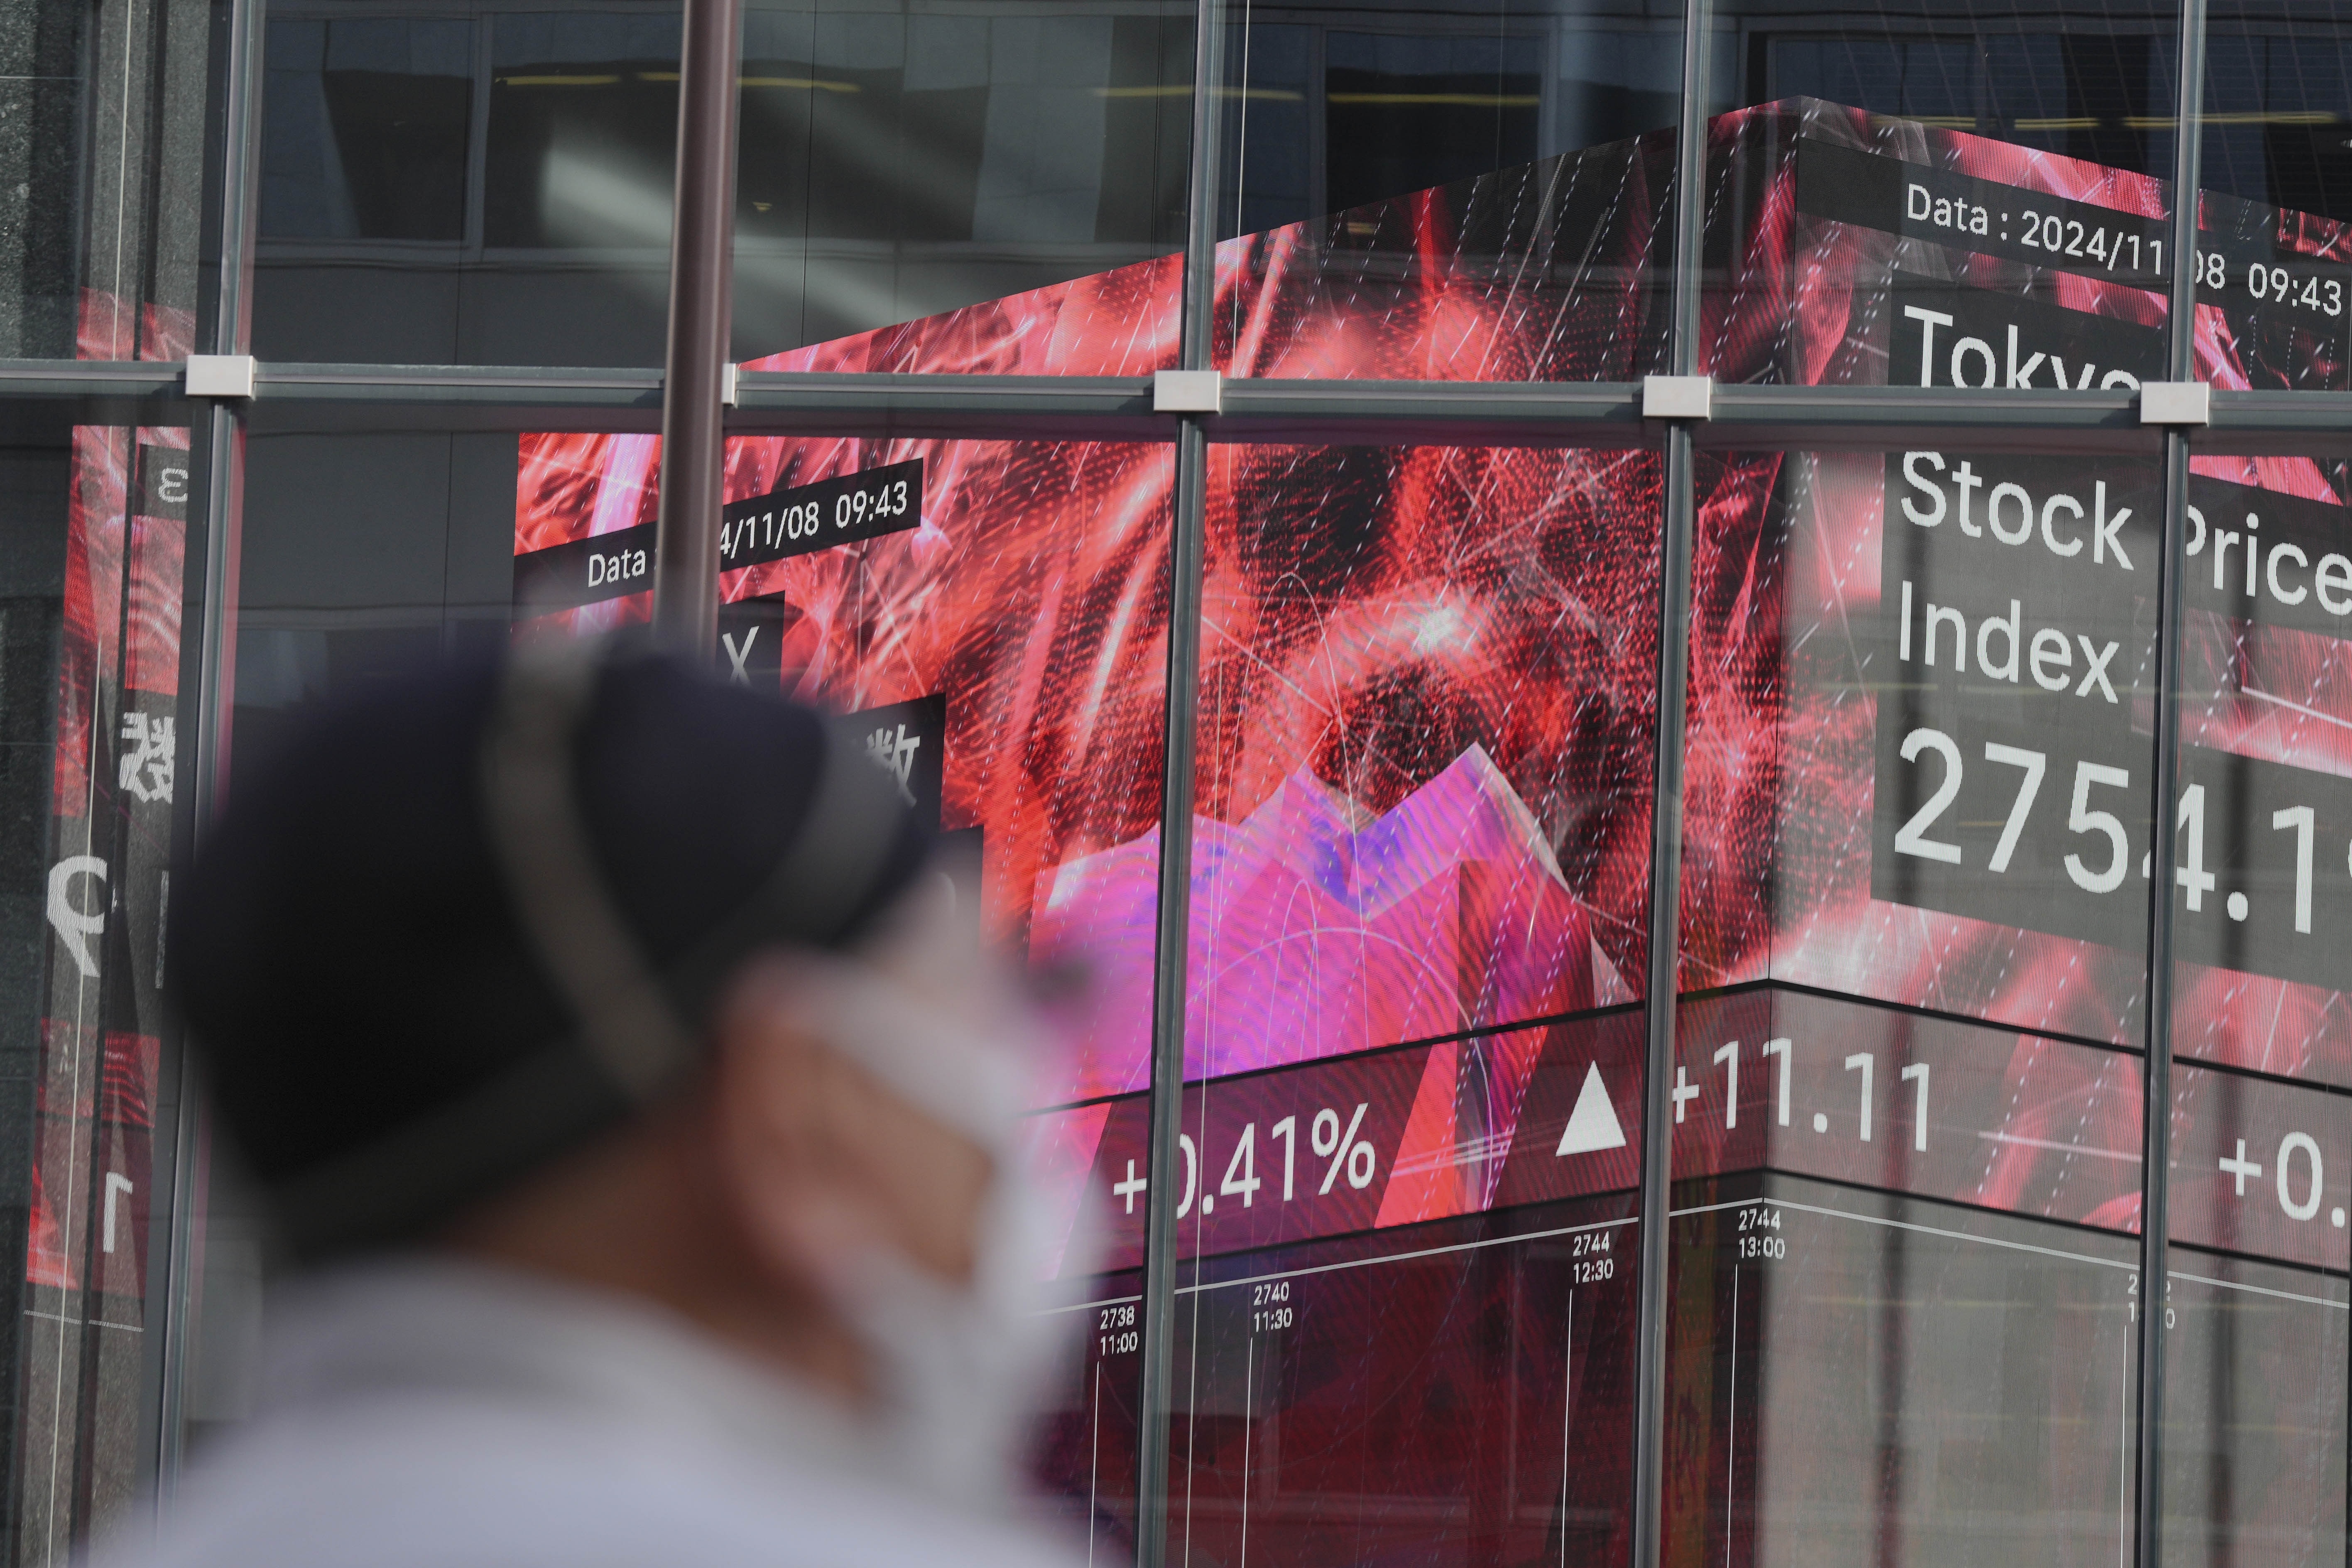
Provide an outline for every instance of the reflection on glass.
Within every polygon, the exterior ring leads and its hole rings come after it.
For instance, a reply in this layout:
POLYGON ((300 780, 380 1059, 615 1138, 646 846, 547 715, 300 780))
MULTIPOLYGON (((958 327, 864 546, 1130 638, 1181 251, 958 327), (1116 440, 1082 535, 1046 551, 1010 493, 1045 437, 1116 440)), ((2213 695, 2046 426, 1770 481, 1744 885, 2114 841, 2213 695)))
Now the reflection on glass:
POLYGON ((357 431, 333 434, 256 434, 247 439, 233 721, 238 767, 259 767, 298 704, 354 688, 448 651, 497 646, 508 610, 515 444, 513 436, 416 431, 357 431))
MULTIPOLYGON (((1692 1003, 1684 1011, 1677 1069, 1669 1538, 1711 1561, 1965 1560, 2002 1543, 2042 1560, 2105 1563, 2129 1546, 2136 1494, 2129 1392, 2136 1339, 2139 1054, 1811 994, 1761 990, 1692 1003)), ((2345 1206, 2352 1114, 2336 1094, 2186 1064, 2176 1068, 2167 1488, 2168 1560, 2243 1551, 2269 1562, 2318 1564, 2340 1556, 2345 1500, 2345 1206)))
POLYGON ((1565 0, 1532 8, 1474 0, 1423 0, 1370 7, 1238 5, 1228 16, 1229 76, 1238 100, 1225 133, 1227 201, 1220 228, 1227 236, 1271 228, 1673 127, 1680 77, 1680 11, 1608 0, 1565 0))
POLYGON ((1190 107, 1191 8, 1170 2, 1133 8, 994 5, 951 15, 881 3, 817 12, 755 9, 747 19, 738 226, 737 341, 748 353, 770 353, 1172 253, 1181 247, 1190 107))
POLYGON ((2352 221, 2352 11, 2326 0, 2295 0, 2294 5, 2224 0, 2209 9, 2201 183, 2205 188, 2262 205, 2352 221))
MULTIPOLYGON (((2352 1027, 2343 1017, 2342 977, 2352 960, 2352 879, 2346 874, 2352 808, 2347 784, 2344 618, 2352 612, 2345 464, 2338 458, 2193 458, 2183 599, 2174 1034, 2177 1107, 2172 1203, 2174 1338, 2166 1440, 2168 1553, 2180 1560, 2198 1551, 2291 1563, 2330 1561, 2343 1550, 2347 1323, 2342 1277, 2352 1255, 2352 1112, 2337 1090, 2352 1079, 2352 1027)), ((2207 198, 2209 233, 2217 208, 2230 198, 2207 198)))
POLYGON ((2213 315, 2212 348, 2200 350, 2199 374, 2219 385, 2340 391, 2347 384, 2346 325, 2352 321, 2352 100, 2347 97, 2347 14, 2341 6, 2230 4, 2210 16, 2201 148, 2205 190, 2197 273, 2200 315, 2213 315), (2260 344, 2256 354, 2233 350, 2241 339, 2260 344))
POLYGON ((1882 116, 1922 121, 2088 163, 2161 178, 2170 173, 2178 13, 2167 0, 2085 7, 2018 5, 2002 0, 1884 0, 1839 9, 1791 0, 1728 0, 1717 8, 1710 113, 1800 97, 1822 99, 1882 116))
POLYGON ((1664 367, 1660 281, 1671 245, 1668 192, 1681 47, 1680 15, 1593 0, 1528 10, 1439 1, 1372 8, 1234 6, 1227 20, 1231 101, 1226 113, 1217 360, 1231 375, 1515 380, 1629 380, 1664 367))
POLYGON ((1679 1186, 1672 1268, 1675 1342, 1670 1352, 1668 1541, 1695 1562, 1766 1563, 1975 1562, 2002 1555, 2097 1568, 2128 1558, 2132 1500, 2131 1383, 2136 1247, 2130 1237, 2042 1226, 2000 1215, 1782 1176, 1762 1175, 1679 1186))
POLYGON ((2166 188, 2157 178, 2085 159, 2024 153, 2000 140, 1812 98, 1792 98, 1725 115, 1713 123, 1712 178, 1724 194, 1710 214, 1703 366, 1722 379, 1795 384, 1885 384, 2010 389, 2132 387, 2161 372, 2169 260, 2166 188))
MULTIPOLYGON (((732 676, 848 715, 854 735, 942 836, 944 866, 979 936, 1026 955, 1038 976, 1077 987, 1061 1059, 1037 1064, 1029 1149, 1050 1197, 1056 1259, 1083 1349, 1048 1410, 1038 1473, 1055 1509, 1087 1529, 1103 1552, 1132 1550, 1139 1321, 1139 1163, 1145 1166, 1167 610, 1163 570, 1174 460, 1168 446, 740 437, 730 442, 718 655, 732 676), (1079 1244, 1107 1205, 1121 1226, 1099 1258, 1079 1244)), ((658 439, 650 436, 526 435, 513 505, 513 612, 520 637, 558 636, 641 622, 649 615, 658 439)))
POLYGON ((260 232, 287 237, 456 242, 465 238, 467 142, 472 111, 472 26, 453 17, 369 17, 335 20, 275 20, 268 26, 260 232))
POLYGON ((1346 1564, 1379 1558, 1451 1565, 1620 1561, 1627 1542, 1635 1226, 1621 1196, 1415 1226, 1405 1231, 1220 1258, 1188 1271, 1181 1291, 1170 1552, 1206 1562, 1346 1564))
POLYGON ((981 18, 912 17, 896 26, 898 38, 857 37, 854 19, 831 15, 820 20, 765 11, 753 14, 753 41, 744 65, 744 135, 739 231, 743 237, 796 237, 804 234, 851 239, 957 240, 972 238, 989 111, 988 25, 981 18), (920 173, 902 184, 900 170, 920 173))
POLYGON ((1414 37, 1335 31, 1323 34, 1328 203, 1334 210, 1447 183, 1464 174, 1529 162, 1538 154, 1542 91, 1541 53, 1507 47, 1506 39, 1491 37, 1414 37))
POLYGON ((12 1458, 7 1506, 16 1562, 63 1563, 87 1531, 130 1505, 148 1475, 154 1387, 145 1342, 164 1310, 147 1292, 166 1250, 178 1104, 175 1031, 163 1003, 160 943, 193 703, 182 702, 180 630, 190 464, 185 427, 81 427, 22 440, 10 458, 0 592, 0 798, 6 802, 0 859, 9 881, 1 1031, 20 1065, 5 1082, 9 1202, 0 1234, 12 1259, 3 1300, 14 1352, 0 1444, 12 1458))
MULTIPOLYGON (((551 12, 483 3, 468 11, 274 12, 268 42, 268 94, 256 333, 263 357, 299 360, 599 364, 658 363, 662 354, 678 71, 676 9, 551 12)), ((740 80, 735 353, 749 359, 1173 253, 1181 245, 1191 73, 1190 7, 1156 2, 1142 11, 995 6, 950 16, 882 2, 851 8, 756 7, 746 16, 740 80)))
POLYGON ((1076 1321, 1068 1331, 1078 1351, 1045 1407, 1033 1476, 1040 1489, 1041 1511, 1084 1535, 1092 1552, 1113 1562, 1134 1552, 1139 1395, 1139 1351, 1143 1311, 1141 1270, 1129 1268, 1095 1277, 1079 1293, 1087 1299, 1063 1311, 1076 1321))
POLYGON ((374 8, 362 17, 342 8, 309 15, 292 5, 275 6, 267 34, 263 182, 255 290, 255 350, 263 359, 407 363, 659 363, 665 317, 678 26, 676 11, 572 12, 374 8))
MULTIPOLYGON (((2131 1412, 2152 758, 2147 732, 2162 484, 2154 458, 2051 458, 1924 438, 1916 449, 1870 453, 1720 452, 1698 463, 1683 984, 1675 1075, 1668 1539, 1698 1561, 1960 1562, 2003 1550, 2085 1565, 2116 1562, 2132 1540, 2131 1412)), ((2039 353, 2042 373, 2148 372, 2149 328, 1934 278, 1914 248, 1834 221, 1800 245, 1793 293, 1817 292, 1801 319, 1769 277, 1752 276, 1729 307, 1781 311, 1801 330, 1770 348, 1801 366, 1861 365, 1900 384, 1972 384, 2039 353), (1921 271, 1886 293, 1886 264, 1906 258, 1921 271)), ((1883 152, 1762 136, 1757 164, 1803 211, 1884 193, 1883 152)), ((1741 121, 1843 131, 1860 119, 1823 106, 1777 106, 1741 121)))
POLYGON ((2139 1041, 2151 770, 2145 725, 2161 483, 2153 459, 2058 459, 1977 451, 1926 449, 1880 455, 1788 454, 1728 457, 1701 465, 1706 532, 1695 596, 1694 645, 1738 650, 1695 676, 1694 786, 1720 808, 1695 815, 1690 849, 1710 870, 1706 893, 1685 910, 1700 983, 1772 977, 2124 1044, 2139 1041), (1777 742, 1772 769, 1718 768, 1712 759, 1777 742))
MULTIPOLYGON (((1237 1563, 1253 1549, 1284 1562, 1343 1564, 1390 1552, 1433 1563, 1607 1562, 1625 1550, 1629 1501, 1633 1310, 1639 1240, 1632 1211, 1642 1026, 1639 1010, 1621 1008, 1595 1017, 1213 1079, 1188 1089, 1181 1121, 1183 1165, 1171 1516, 1171 1548, 1237 1563)), ((1140 1119, 1107 1135, 1099 1183, 1140 1148, 1140 1119)), ((1140 1246, 1140 1227, 1113 1206, 1115 1247, 1140 1246)))
POLYGON ((2229 1560, 2331 1565, 2341 1557, 2345 1525, 2347 1290, 2342 1276, 2178 1250, 2173 1253, 2166 1445, 2167 1558, 2179 1563, 2229 1560))
POLYGON ((667 16, 587 13, 506 15, 494 17, 485 170, 484 244, 493 247, 664 251, 668 242, 677 98, 677 22, 667 16))
POLYGON ((2352 714, 2344 669, 2347 616, 2352 617, 2352 560, 2340 459, 2197 458, 2190 482, 2181 672, 2180 846, 2176 911, 2179 973, 2175 1047, 2184 1056, 2339 1084, 2352 1082, 2352 1024, 2340 1016, 2352 889, 2346 864, 2352 826, 2344 730, 2352 714))
POLYGON ((1234 376, 1525 381, 1636 380, 1664 366, 1664 278, 1674 134, 1657 132, 1228 240, 1221 244, 1213 354, 1218 368, 1234 376))

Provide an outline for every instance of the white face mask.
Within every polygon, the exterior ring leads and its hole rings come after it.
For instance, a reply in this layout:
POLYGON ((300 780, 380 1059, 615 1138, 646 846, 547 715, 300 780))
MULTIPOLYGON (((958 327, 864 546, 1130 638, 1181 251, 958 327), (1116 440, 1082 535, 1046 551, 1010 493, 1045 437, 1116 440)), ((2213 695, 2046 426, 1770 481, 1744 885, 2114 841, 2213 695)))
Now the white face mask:
POLYGON ((971 1283, 954 1286, 888 1248, 878 1247, 853 1262, 830 1285, 835 1305, 863 1340, 875 1361, 884 1446, 914 1482, 961 1504, 994 1510, 1008 1506, 1022 1490, 1022 1468, 1040 1400, 1077 1315, 1045 1312, 1046 1300, 1030 1263, 1043 1251, 1041 1205, 1011 1190, 1026 1184, 999 1179, 986 1200, 971 1283))
MULTIPOLYGON (((1056 1254, 1055 1210, 1032 1173, 1018 1134, 1027 1079, 1036 1066, 1016 1034, 1024 1016, 1011 1004, 950 1014, 864 963, 818 958, 795 963, 792 1009, 798 1023, 927 1113, 973 1140, 992 1159, 993 1173, 979 1213, 971 1279, 952 1284, 882 1242, 845 1261, 822 1286, 875 1361, 883 1444, 916 1484, 968 1506, 1002 1510, 1019 1495, 1027 1440, 1055 1364, 1082 1321, 1079 1313, 1052 1310, 1058 1292, 1042 1278, 1056 1254)), ((1092 1255, 1090 1217, 1083 1214, 1062 1257, 1064 1279, 1082 1279, 1092 1255)))

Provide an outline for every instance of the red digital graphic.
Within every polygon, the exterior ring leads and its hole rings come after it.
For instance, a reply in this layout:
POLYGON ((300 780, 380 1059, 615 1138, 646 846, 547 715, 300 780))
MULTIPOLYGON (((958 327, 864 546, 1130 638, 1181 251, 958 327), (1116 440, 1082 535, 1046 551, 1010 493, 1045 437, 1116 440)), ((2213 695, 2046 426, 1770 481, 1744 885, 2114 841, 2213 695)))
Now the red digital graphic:
MULTIPOLYGON (((1652 451, 1213 446, 1209 472, 1180 1186, 1180 1530, 1221 1562, 1248 1537, 1302 1561, 1355 1560, 1335 1539, 1476 1563, 1601 1560, 1622 1551, 1653 757, 1662 467, 1652 451)), ((1950 451, 1705 453, 1699 462, 1679 983, 1685 992, 1673 1098, 1677 1343, 1714 1347, 1676 1363, 1671 1490, 1754 1466, 1767 1352, 1801 1382, 1838 1353, 1778 1311, 1793 1257, 1862 1300, 1914 1237, 1955 1293, 2063 1305, 2034 1415, 2096 1433, 2036 1473, 2071 1519, 2059 1558, 2110 1562, 2122 1538, 2130 1237, 2138 1225, 2158 469, 2153 460, 2027 458, 1950 451)), ((1135 1278, 1144 1231, 1171 461, 1168 446, 742 437, 728 442, 730 524, 762 518, 721 592, 776 648, 762 678, 845 710, 943 702, 942 826, 978 833, 988 929, 1043 967, 1087 975, 1086 1021, 1032 1128, 1068 1235, 1085 1204, 1108 1221, 1082 1382, 1054 1423, 1051 1474, 1108 1538, 1131 1516, 1135 1278), (921 476, 904 514, 883 496, 887 471, 921 476)), ((2352 1013, 2333 984, 2352 918, 2352 707, 2342 651, 2352 583, 2342 468, 2308 459, 2198 458, 2192 487, 2181 831, 2173 1219, 2189 1278, 2326 1310, 2313 1272, 2352 1267, 2352 1127, 2327 1085, 2352 1085, 2352 1013)), ((1725 114, 1710 125, 1701 368, 1727 383, 2128 388, 2161 371, 2169 191, 2147 176, 1809 100, 1725 114)), ((1671 136, 1573 153, 1220 246, 1213 355, 1234 376, 1626 382, 1662 367, 1671 136)), ((2352 230, 2208 194, 2196 256, 2198 378, 2230 388, 2345 388, 2352 230)), ((1173 363, 1179 269, 1165 259, 753 363, 769 370, 1138 375, 1173 363)), ((521 636, 643 617, 635 580, 659 453, 648 437, 526 437, 515 545, 551 595, 517 605, 521 636)), ((2000 1462, 1953 1459, 1952 1509, 2004 1508, 2000 1462)), ((1819 1473, 1865 1490, 1877 1449, 1826 1446, 1819 1473)), ((1764 1552, 1763 1525, 1725 1511, 1706 1551, 1764 1552)))
MULTIPOLYGON (((1644 453, 1216 447, 1212 469, 1187 1076, 1218 1078, 1636 1000, 1644 960, 1658 465, 1644 453)), ((917 525, 730 572, 724 596, 777 604, 781 677, 792 690, 849 709, 946 694, 945 825, 981 829, 990 928, 1092 978, 1089 1032, 1049 1098, 1082 1101, 1141 1089, 1150 1016, 1169 459, 1150 447, 739 437, 728 446, 730 498, 809 494, 896 463, 922 475, 917 525)), ((1881 886, 1895 858, 1874 753, 1911 738, 1870 694, 1897 651, 1885 574, 1897 500, 1920 515, 1885 458, 1767 454, 1705 462, 1695 584, 1683 984, 1787 980, 2070 1038, 2136 1042, 2141 961, 2126 933, 2148 806, 2117 784, 2106 902, 2054 922, 1955 913, 1956 900, 1881 886)), ((2120 384, 2154 372, 2167 191, 2146 176, 1802 100, 1719 118, 1708 173, 1738 263, 1706 295, 1710 369, 1742 381, 2120 384)), ((1219 255, 1219 353, 1247 374, 1631 377, 1650 338, 1661 137, 1577 153, 1224 245, 1219 255), (1590 243, 1561 265, 1571 215, 1590 243)), ((757 368, 1130 374, 1168 363, 1176 274, 1166 259, 758 362, 757 368)), ((2338 226, 2208 196, 2200 258, 2201 372, 2221 385, 2335 385, 2350 240, 2338 226)), ((2147 729, 2133 618, 2152 590, 2153 472, 2129 463, 2077 499, 2006 467, 1949 454, 1957 544, 1979 503, 2001 540, 2032 506, 2048 549, 2105 570, 2114 590, 2063 629, 2064 678, 2126 747, 2147 729)), ((2352 1070, 2340 998, 2308 983, 2221 972, 2188 988, 2180 1030, 2188 1052, 2287 1072, 2352 1070), (2273 998, 2266 1039, 2243 1038, 2248 985, 2273 998)), ((516 543, 524 555, 644 526, 658 451, 646 437, 527 437, 516 543)), ((2227 698, 2190 727, 2197 745, 2341 773, 2341 723, 2295 722, 2227 698)), ((2129 772, 2043 749, 2042 790, 2010 854, 2086 864, 2068 791, 2129 772)), ((2209 510, 2253 496, 2342 513, 2328 479, 2309 460, 2201 460, 2209 510)), ((1977 626, 1977 652, 2057 681, 2060 657, 2020 609, 2015 627, 1977 626)), ((2339 640, 2263 612, 2204 616, 2278 650, 2339 640)), ((2221 888, 2210 908, 2286 920, 2298 896, 2221 888)), ((524 625, 584 624, 643 613, 625 593, 524 625)), ((1952 551, 1943 575, 1984 581, 1977 558, 1952 551)))
MULTIPOLYGON (((71 436, 45 895, 47 984, 37 1096, 26 1277, 36 1286, 89 1292, 91 1319, 135 1328, 143 1312, 152 1167, 152 1108, 164 1023, 156 963, 180 774, 181 618, 193 468, 186 427, 77 426, 71 436)), ((186 355, 194 323, 186 313, 89 290, 83 297, 78 352, 89 359, 180 359, 186 355)))

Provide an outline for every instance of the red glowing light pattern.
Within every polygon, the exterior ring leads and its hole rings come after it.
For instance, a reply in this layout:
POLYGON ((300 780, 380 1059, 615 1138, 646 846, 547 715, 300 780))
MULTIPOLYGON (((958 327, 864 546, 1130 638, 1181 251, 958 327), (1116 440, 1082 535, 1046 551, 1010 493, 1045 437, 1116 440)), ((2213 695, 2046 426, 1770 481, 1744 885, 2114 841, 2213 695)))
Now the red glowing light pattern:
MULTIPOLYGON (((1209 505, 1187 1076, 1210 1079, 1598 1008, 1637 996, 1643 972, 1659 469, 1645 453, 1214 447, 1209 505)), ((732 573, 726 598, 783 600, 786 686, 847 709, 948 693, 947 824, 982 829, 990 926, 1045 962, 1083 959, 1096 980, 1089 1032, 1046 1100, 1083 1100, 1142 1088, 1150 1015, 1169 468, 1162 447, 749 437, 729 443, 729 496, 740 499, 919 457, 929 471, 921 530, 732 573)), ((2056 1037, 2136 1041, 2141 960, 2130 950, 1885 901, 1871 893, 1874 701, 1857 659, 1879 624, 1886 473, 1880 457, 1727 455, 1703 461, 1694 601, 1681 984, 1794 981, 2056 1037)), ((1652 136, 1229 242, 1218 253, 1216 354, 1236 374, 1628 380, 1657 363, 1656 267, 1671 139, 1652 136)), ((2146 375, 2164 303, 2147 269, 2001 247, 1825 212, 1805 185, 1808 148, 1866 156, 1907 179, 2069 207, 2146 237, 2167 196, 2147 177, 1811 101, 1727 114, 1710 129, 1710 208, 1738 260, 1703 296, 1706 365, 1718 378, 1801 384, 1885 382, 1903 355, 1896 327, 1923 286, 2021 300, 2099 330, 2036 374, 2146 375)), ((1171 362, 1178 269, 1166 259, 756 363, 761 369, 1133 374, 1171 362)), ((2189 657, 2242 673, 2190 727, 2199 742, 2346 773, 2345 725, 2260 700, 2294 680, 2327 697, 2340 643, 2300 631, 2223 622, 2198 630, 2189 657)), ((2352 1077, 2352 1022, 2336 993, 2220 971, 2187 990, 2184 1047, 2216 1059, 2352 1077)), ((523 552, 644 522, 656 454, 646 437, 527 437, 516 546, 523 552)), ((2200 301, 2200 371, 2221 385, 2335 385, 2343 357, 2303 321, 2253 308, 2233 284, 2200 301)), ((2341 227, 2207 197, 2210 234, 2330 263, 2352 254, 2341 227)), ((2200 474, 2336 505, 2330 477, 2306 459, 2205 459, 2200 474)), ((2065 1072, 2025 1050, 2015 1089, 2032 1104, 2068 1100, 2065 1072)), ((641 615, 626 598, 565 614, 573 622, 641 615)))

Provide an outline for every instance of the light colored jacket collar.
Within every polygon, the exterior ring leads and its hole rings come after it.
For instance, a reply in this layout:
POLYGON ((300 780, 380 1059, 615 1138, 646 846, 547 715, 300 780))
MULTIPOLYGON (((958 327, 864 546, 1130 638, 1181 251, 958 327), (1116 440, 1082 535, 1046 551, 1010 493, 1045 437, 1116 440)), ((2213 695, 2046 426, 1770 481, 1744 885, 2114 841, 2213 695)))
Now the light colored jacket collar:
POLYGON ((691 1322, 651 1302, 530 1273, 436 1255, 417 1254, 300 1277, 272 1290, 266 1303, 261 1402, 269 1411, 324 1411, 355 1403, 436 1397, 574 1406, 583 1419, 625 1423, 647 1441, 715 1445, 740 1458, 758 1455, 872 1476, 883 1460, 872 1430, 842 1401, 736 1351, 691 1322))

